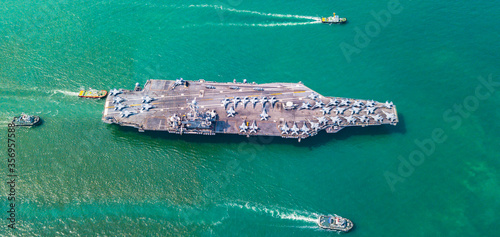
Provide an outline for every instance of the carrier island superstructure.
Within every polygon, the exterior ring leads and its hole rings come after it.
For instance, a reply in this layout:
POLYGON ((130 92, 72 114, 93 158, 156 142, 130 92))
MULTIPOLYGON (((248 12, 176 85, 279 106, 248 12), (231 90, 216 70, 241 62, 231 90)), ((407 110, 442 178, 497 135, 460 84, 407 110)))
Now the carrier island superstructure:
POLYGON ((196 81, 188 81, 181 78, 174 80, 148 80, 142 89, 137 84, 134 90, 112 89, 106 100, 102 120, 106 123, 134 127, 141 131, 165 131, 170 133, 187 134, 214 135, 218 133, 225 134, 235 134, 249 136, 279 136, 285 138, 292 138, 300 140, 315 135, 323 129, 328 133, 335 133, 346 127, 355 126, 367 126, 387 124, 395 125, 399 122, 396 108, 392 102, 387 101, 383 103, 371 100, 364 100, 336 97, 327 97, 319 94, 301 83, 271 83, 259 84, 233 81, 228 83, 212 82, 201 79, 196 81))

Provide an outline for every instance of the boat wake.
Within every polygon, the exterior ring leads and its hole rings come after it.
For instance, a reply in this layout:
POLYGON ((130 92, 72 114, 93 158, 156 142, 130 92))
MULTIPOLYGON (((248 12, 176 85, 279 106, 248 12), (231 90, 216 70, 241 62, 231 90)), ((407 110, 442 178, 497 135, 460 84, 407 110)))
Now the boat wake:
POLYGON ((53 94, 61 93, 62 94, 70 96, 78 96, 79 93, 78 92, 70 91, 56 90, 51 91, 53 92, 53 94))
MULTIPOLYGON (((208 25, 225 26, 233 26, 256 27, 265 27, 288 26, 292 26, 314 24, 321 23, 321 18, 317 17, 309 16, 297 15, 287 14, 265 13, 256 11, 233 9, 235 8, 228 8, 223 6, 217 5, 204 4, 200 5, 190 5, 186 7, 191 8, 212 8, 220 11, 224 11, 240 13, 247 14, 257 15, 274 18, 296 19, 301 20, 310 20, 305 22, 291 22, 269 23, 221 23, 209 24, 208 25)), ((192 24, 187 26, 202 26, 200 25, 192 24)), ((203 24, 204 25, 208 24, 203 24)))
POLYGON ((259 213, 263 213, 275 218, 286 220, 293 220, 311 223, 317 224, 317 220, 320 215, 316 213, 312 213, 304 211, 294 210, 280 207, 270 208, 257 204, 253 204, 247 203, 243 205, 236 203, 230 203, 226 205, 229 207, 242 209, 259 213))

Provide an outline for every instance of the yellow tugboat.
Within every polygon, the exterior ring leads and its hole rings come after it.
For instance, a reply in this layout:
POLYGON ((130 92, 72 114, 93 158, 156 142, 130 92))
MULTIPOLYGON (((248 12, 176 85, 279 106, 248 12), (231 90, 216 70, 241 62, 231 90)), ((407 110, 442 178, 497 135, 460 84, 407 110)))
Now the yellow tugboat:
POLYGON ((105 90, 96 90, 90 89, 88 90, 82 90, 80 91, 78 96, 84 98, 102 98, 106 97, 107 93, 107 91, 105 90))
POLYGON ((334 13, 333 12, 333 16, 327 17, 326 18, 324 17, 321 18, 322 23, 335 24, 341 24, 346 22, 348 20, 345 18, 341 18, 334 13))

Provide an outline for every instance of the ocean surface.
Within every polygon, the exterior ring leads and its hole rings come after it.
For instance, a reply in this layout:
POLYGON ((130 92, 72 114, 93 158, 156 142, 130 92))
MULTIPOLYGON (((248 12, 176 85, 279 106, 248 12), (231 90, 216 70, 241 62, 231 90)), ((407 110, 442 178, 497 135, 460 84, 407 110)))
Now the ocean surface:
POLYGON ((352 220, 356 227, 344 236, 498 236, 500 228, 500 36, 500 1, 358 1, 245 1, 241 0, 195 1, 124 0, 120 1, 6 0, 0 6, 0 177, 0 236, 336 236, 340 233, 317 229, 316 218, 322 214, 337 214, 352 220), (136 82, 143 84, 149 79, 173 79, 227 81, 246 79, 251 82, 301 82, 322 95, 391 101, 397 106, 400 122, 397 126, 344 129, 337 134, 322 134, 301 141, 272 138, 217 135, 206 137, 147 132, 101 123, 104 100, 79 99, 76 93, 83 87, 101 89, 121 88, 132 89, 136 82), (7 138, 9 120, 22 112, 42 116, 43 124, 36 128, 16 128, 15 229, 8 228, 10 213, 7 138), (346 25, 329 25, 318 23, 319 17, 334 13, 349 19, 346 25))

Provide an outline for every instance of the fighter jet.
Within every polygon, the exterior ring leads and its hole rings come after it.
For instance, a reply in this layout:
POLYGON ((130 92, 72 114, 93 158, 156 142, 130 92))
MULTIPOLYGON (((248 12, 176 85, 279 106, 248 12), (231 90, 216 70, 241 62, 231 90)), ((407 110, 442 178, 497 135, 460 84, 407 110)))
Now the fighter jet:
POLYGON ((154 108, 154 106, 149 104, 142 104, 141 112, 142 111, 149 111, 149 109, 154 108))
POLYGON ((280 130, 281 128, 281 133, 283 134, 287 134, 289 132, 290 128, 288 127, 286 122, 281 126, 280 130))
POLYGON ((346 100, 342 100, 340 104, 340 106, 347 106, 351 103, 350 102, 347 98, 346 100))
POLYGON ((236 115, 236 110, 235 112, 234 107, 230 107, 230 109, 226 111, 227 113, 227 117, 234 117, 235 113, 236 115))
POLYGON ((302 135, 308 134, 310 130, 306 125, 306 123, 305 121, 303 125, 300 130, 301 132, 302 130, 302 135))
POLYGON ((291 135, 298 135, 298 133, 300 130, 297 126, 295 122, 294 123, 291 129, 290 128, 291 132, 291 135))
POLYGON ((217 115, 217 114, 215 110, 212 110, 209 114, 211 119, 215 119, 217 115))
POLYGON ((266 96, 264 96, 260 99, 260 103, 261 102, 263 107, 264 107, 266 102, 268 102, 268 100, 266 96))
POLYGON ((372 118, 377 122, 382 122, 383 121, 383 117, 378 114, 374 115, 371 115, 372 118))
POLYGON ((364 104, 362 101, 358 100, 356 100, 353 104, 354 107, 362 107, 364 104))
POLYGON ((369 118, 364 115, 360 117, 359 118, 360 122, 364 123, 369 121, 369 118))
POLYGON ((183 85, 185 82, 183 78, 179 78, 175 80, 174 87, 176 86, 183 85))
POLYGON ((249 128, 250 128, 250 133, 257 133, 258 128, 259 129, 257 125, 256 126, 256 121, 254 120, 252 124, 249 128))
POLYGON ((311 106, 312 105, 308 102, 303 102, 300 108, 299 109, 299 110, 304 109, 309 109, 311 106))
POLYGON ((309 121, 309 122, 311 125, 311 129, 315 131, 316 133, 319 129, 319 123, 317 123, 309 121))
POLYGON ((121 111, 122 109, 128 107, 125 105, 120 103, 116 105, 114 109, 114 110, 121 111))
POLYGON ((373 100, 369 101, 368 101, 366 105, 366 106, 370 107, 374 107, 376 104, 377 103, 373 100))
POLYGON ((149 103, 154 100, 155 100, 155 99, 148 96, 144 96, 143 98, 142 96, 142 103, 149 103))
POLYGON ((313 109, 318 108, 322 108, 324 104, 321 100, 317 100, 319 101, 316 101, 315 106, 314 104, 313 109))
POLYGON ((361 110, 361 108, 355 107, 354 107, 350 109, 352 112, 352 114, 359 114, 359 113, 361 110))
POLYGON ((315 99, 319 97, 318 96, 317 94, 313 92, 314 93, 312 93, 307 97, 313 100, 317 100, 315 99))
POLYGON ((117 96, 113 98, 113 104, 118 104, 125 100, 125 99, 122 98, 118 96, 117 96))
POLYGON ((396 121, 396 117, 394 113, 388 113, 384 111, 383 112, 385 113, 386 117, 389 121, 394 122, 395 119, 396 121))
POLYGON ((126 110, 123 111, 119 114, 121 115, 119 116, 124 117, 126 118, 130 116, 131 115, 135 114, 136 113, 126 110))
POLYGON ((332 100, 334 99, 330 99, 330 102, 326 105, 329 106, 337 106, 340 102, 336 99, 332 100))
POLYGON ((324 116, 320 117, 317 118, 320 124, 323 125, 323 124, 326 125, 328 121, 326 117, 324 116))
POLYGON ((253 98, 249 101, 253 104, 253 108, 255 108, 255 106, 258 102, 259 100, 255 97, 251 97, 253 98))
POLYGON ((232 102, 227 98, 224 98, 221 102, 223 107, 226 108, 227 108, 227 105, 232 102))
POLYGON ((269 101, 271 104, 274 109, 274 104, 278 101, 275 96, 274 96, 270 98, 269 101))
POLYGON ((343 114, 346 109, 346 108, 341 107, 337 107, 335 110, 336 114, 338 115, 339 114, 343 114))
POLYGON ((391 102, 386 101, 384 104, 384 105, 386 108, 391 109, 393 105, 393 104, 392 100, 391 102))
POLYGON ((344 118, 347 120, 347 123, 351 124, 355 124, 353 123, 357 120, 356 119, 354 116, 350 115, 350 116, 344 118))
POLYGON ((246 108, 246 104, 251 101, 250 100, 248 97, 249 96, 245 96, 242 101, 242 102, 246 108))
POLYGON ((266 112, 265 108, 263 108, 263 110, 261 114, 260 113, 261 120, 268 120, 269 116, 270 117, 266 112))
POLYGON ((368 113, 366 114, 373 114, 377 107, 367 107, 365 111, 368 113))
POLYGON ((248 128, 247 124, 246 126, 246 121, 242 121, 244 122, 239 126, 240 130, 240 133, 245 133, 248 128))
POLYGON ((113 96, 123 93, 122 92, 121 90, 117 90, 115 87, 114 89, 110 90, 110 94, 113 96))
POLYGON ((338 117, 340 116, 336 116, 332 118, 332 121, 334 125, 341 125, 339 124, 343 121, 338 117))
POLYGON ((238 97, 234 97, 232 101, 235 107, 237 107, 238 102, 239 102, 242 100, 238 97))
POLYGON ((330 114, 330 111, 334 108, 330 107, 323 107, 322 109, 323 115, 328 114, 330 114))

